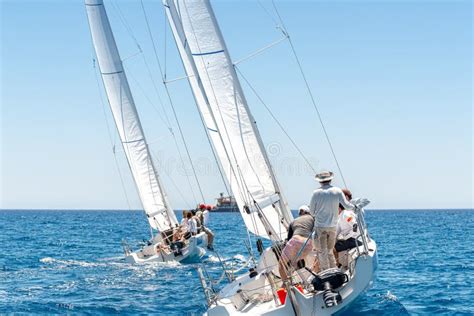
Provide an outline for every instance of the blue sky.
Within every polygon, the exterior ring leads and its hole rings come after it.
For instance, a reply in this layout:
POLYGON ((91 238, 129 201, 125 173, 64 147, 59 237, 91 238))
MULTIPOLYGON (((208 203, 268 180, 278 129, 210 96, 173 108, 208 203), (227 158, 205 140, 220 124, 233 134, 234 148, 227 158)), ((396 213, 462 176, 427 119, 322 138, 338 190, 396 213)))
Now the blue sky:
MULTIPOLYGON (((349 187, 356 196, 365 196, 372 200, 371 208, 473 208, 472 157, 472 5, 469 1, 287 1, 277 3, 302 63, 322 114, 349 187)), ((1 1, 1 208, 127 209, 141 207, 122 153, 118 155, 118 173, 111 148, 117 138, 108 107, 104 111, 113 137, 110 141, 101 101, 104 97, 102 87, 98 88, 92 63, 93 53, 83 1, 1 1), (119 174, 124 178, 126 198, 119 174)), ((336 169, 288 44, 285 42, 238 66, 259 93, 317 169, 336 169)), ((177 208, 188 207, 195 202, 182 168, 178 167, 178 154, 166 126, 160 118, 163 114, 142 58, 139 54, 124 61, 133 93, 152 150, 159 157, 162 177, 173 206, 177 208)), ((317 184, 299 156, 246 85, 242 83, 282 187, 292 207, 308 202, 312 191, 317 184)), ((282 37, 273 22, 256 1, 213 1, 213 5, 232 57, 237 60, 282 37)), ((197 114, 188 83, 178 80, 169 87, 209 204, 224 189, 197 114)), ((165 99, 139 1, 105 1, 123 59, 138 52, 134 42, 119 18, 119 8, 141 46, 158 85, 161 98, 165 99)), ((163 62, 165 42, 168 78, 176 78, 184 74, 169 32, 165 41, 165 22, 160 1, 144 1, 163 62)), ((169 105, 164 104, 167 115, 172 117, 169 105)), ((271 3, 263 1, 264 6, 271 10, 271 3)), ((336 184, 342 184, 337 174, 336 184)))

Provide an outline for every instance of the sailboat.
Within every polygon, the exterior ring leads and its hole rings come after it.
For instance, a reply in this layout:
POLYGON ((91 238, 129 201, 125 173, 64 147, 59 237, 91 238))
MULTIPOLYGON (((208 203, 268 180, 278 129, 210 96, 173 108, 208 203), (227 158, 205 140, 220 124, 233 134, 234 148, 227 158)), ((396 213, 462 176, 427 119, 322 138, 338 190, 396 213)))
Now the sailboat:
POLYGON ((306 256, 291 273, 291 282, 283 283, 279 275, 277 258, 287 234, 288 227, 293 219, 288 204, 273 170, 258 129, 247 102, 209 0, 164 0, 165 11, 198 109, 222 171, 226 178, 248 231, 257 237, 257 248, 260 255, 259 262, 246 273, 237 277, 230 277, 231 282, 219 291, 214 291, 215 283, 200 269, 199 274, 208 302, 207 315, 331 315, 345 308, 372 284, 377 264, 377 249, 375 241, 371 239, 364 218, 363 204, 356 205, 361 245, 351 250, 349 254, 349 264, 347 270, 331 269, 316 273, 310 269, 315 254, 306 256), (269 239, 271 246, 264 249, 262 239, 269 239))
POLYGON ((86 10, 95 51, 104 86, 115 123, 131 173, 152 232, 152 237, 142 248, 133 252, 128 245, 124 245, 126 262, 135 263, 181 261, 202 257, 205 253, 204 249, 207 245, 207 235, 203 232, 193 236, 189 236, 181 247, 173 247, 173 234, 179 223, 173 210, 168 200, 151 155, 137 111, 113 34, 102 0, 85 0, 86 10))

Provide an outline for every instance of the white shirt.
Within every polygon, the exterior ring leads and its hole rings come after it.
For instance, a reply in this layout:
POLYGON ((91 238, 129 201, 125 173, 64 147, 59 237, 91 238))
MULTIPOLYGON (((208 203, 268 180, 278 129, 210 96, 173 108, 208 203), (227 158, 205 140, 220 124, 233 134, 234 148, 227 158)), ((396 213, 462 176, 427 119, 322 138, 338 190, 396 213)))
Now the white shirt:
POLYGON ((209 220, 209 212, 208 210, 204 210, 203 215, 203 224, 204 226, 208 226, 209 220))
POLYGON ((197 233, 197 223, 195 219, 193 218, 189 219, 188 220, 188 226, 189 232, 193 233, 197 233))
POLYGON ((339 209, 339 204, 342 204, 345 209, 353 209, 354 207, 351 203, 347 201, 344 194, 340 188, 327 184, 314 191, 310 203, 310 213, 315 217, 315 227, 334 228, 337 226, 338 213, 339 209))
POLYGON ((348 210, 344 210, 338 215, 338 220, 336 232, 337 239, 342 240, 346 240, 350 238, 355 238, 359 235, 358 231, 354 232, 353 230, 353 226, 357 223, 357 218, 356 214, 352 211, 348 210))
POLYGON ((182 226, 186 229, 188 229, 188 220, 187 218, 183 218, 181 221, 181 226, 182 226))

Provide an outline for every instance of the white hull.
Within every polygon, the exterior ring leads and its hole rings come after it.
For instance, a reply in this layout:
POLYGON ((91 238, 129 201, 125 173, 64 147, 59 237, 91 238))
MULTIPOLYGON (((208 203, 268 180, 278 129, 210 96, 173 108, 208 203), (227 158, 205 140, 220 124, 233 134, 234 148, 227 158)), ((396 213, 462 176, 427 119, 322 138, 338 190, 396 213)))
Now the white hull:
POLYGON ((156 241, 152 244, 144 247, 137 251, 125 253, 125 260, 130 263, 137 263, 139 264, 155 262, 178 262, 199 260, 205 253, 205 249, 207 246, 207 236, 205 232, 202 232, 188 239, 186 245, 181 250, 180 254, 176 255, 172 252, 167 253, 163 251, 158 251, 156 250, 158 242, 162 241, 156 241))
MULTIPOLYGON (((362 293, 372 285, 377 265, 377 251, 375 241, 369 240, 368 245, 369 253, 357 256, 357 249, 353 249, 351 253, 354 257, 350 268, 346 273, 350 280, 337 290, 342 297, 342 301, 337 305, 327 308, 323 299, 323 292, 312 293, 305 290, 301 293, 295 286, 290 289, 298 312, 297 315, 288 294, 283 305, 272 294, 269 278, 273 278, 270 274, 267 278, 270 269, 265 269, 264 266, 275 266, 276 260, 271 250, 267 248, 257 268, 258 275, 252 278, 247 274, 236 278, 233 282, 222 289, 215 302, 211 304, 206 314, 210 316, 233 315, 269 315, 273 316, 304 315, 331 315, 347 307, 362 293), (265 265, 262 261, 266 261, 265 265)), ((313 278, 305 269, 297 270, 298 277, 302 280, 313 278)), ((281 286, 281 281, 275 281, 276 289, 281 286)), ((278 274, 277 269, 273 269, 272 274, 278 274)), ((310 263, 311 259, 308 255, 306 262, 310 263)), ((363 252, 363 245, 359 248, 363 252)))

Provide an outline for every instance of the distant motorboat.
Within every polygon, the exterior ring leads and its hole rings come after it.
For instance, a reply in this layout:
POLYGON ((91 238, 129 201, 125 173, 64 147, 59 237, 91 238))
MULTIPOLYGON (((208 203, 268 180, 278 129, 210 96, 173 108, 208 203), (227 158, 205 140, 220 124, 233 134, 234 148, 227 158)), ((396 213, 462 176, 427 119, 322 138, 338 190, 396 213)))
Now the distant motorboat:
POLYGON ((224 193, 220 193, 220 197, 216 198, 216 205, 210 210, 213 212, 239 212, 238 206, 236 200, 231 196, 224 196, 224 193))

